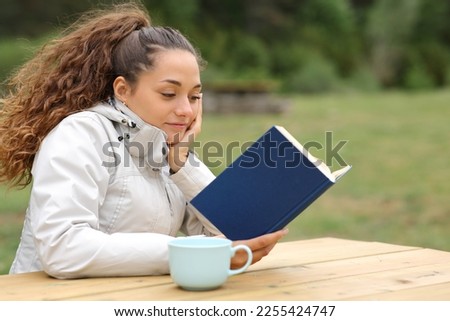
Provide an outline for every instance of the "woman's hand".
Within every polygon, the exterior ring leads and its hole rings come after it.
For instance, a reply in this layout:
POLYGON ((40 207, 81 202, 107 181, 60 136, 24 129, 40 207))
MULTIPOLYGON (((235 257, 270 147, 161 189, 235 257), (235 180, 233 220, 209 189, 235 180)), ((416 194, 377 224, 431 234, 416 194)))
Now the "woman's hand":
MULTIPOLYGON (((288 233, 288 229, 284 229, 279 231, 263 235, 252 239, 233 242, 233 246, 240 244, 244 244, 250 247, 252 251, 253 255, 252 265, 253 264, 259 261, 264 257, 269 254, 278 241, 288 233)), ((244 250, 239 250, 231 260, 231 268, 236 269, 242 267, 246 263, 247 259, 247 254, 244 250)))
POLYGON ((200 93, 200 97, 198 100, 198 111, 196 116, 190 125, 187 129, 182 137, 176 137, 175 143, 169 144, 169 151, 168 162, 172 173, 176 173, 181 167, 183 167, 188 158, 189 148, 201 131, 202 119, 202 94, 200 93))

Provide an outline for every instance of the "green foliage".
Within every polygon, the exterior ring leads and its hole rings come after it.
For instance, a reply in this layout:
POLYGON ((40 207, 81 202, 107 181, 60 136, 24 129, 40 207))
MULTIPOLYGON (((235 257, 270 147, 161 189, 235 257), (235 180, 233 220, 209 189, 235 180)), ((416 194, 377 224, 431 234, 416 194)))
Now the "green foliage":
POLYGON ((311 0, 306 2, 305 5, 301 7, 298 13, 298 17, 302 24, 299 30, 299 36, 303 43, 305 43, 315 48, 336 65, 340 74, 344 76, 350 74, 354 66, 358 48, 356 36, 357 27, 356 24, 355 13, 348 0, 336 0, 332 1, 326 0, 311 0))
POLYGON ((30 46, 29 41, 22 39, 13 40, 9 39, 7 40, 0 40, 0 82, 10 75, 14 68, 26 61, 26 59, 30 57, 30 53, 28 47, 30 46))
POLYGON ((238 34, 231 38, 231 41, 227 55, 228 60, 225 64, 233 71, 237 74, 241 73, 254 75, 256 77, 263 77, 268 74, 270 57, 264 43, 257 38, 242 34, 238 34))
POLYGON ((310 58, 309 60, 305 61, 305 64, 288 78, 284 87, 289 91, 309 93, 320 93, 336 90, 339 82, 337 74, 334 65, 329 61, 317 55, 310 58))
POLYGON ((59 27, 61 24, 65 24, 75 18, 74 14, 79 13, 93 7, 95 4, 90 0, 36 0, 32 1, 24 0, 2 0, 0 15, 0 35, 18 36, 38 37, 45 33, 52 31, 55 27, 59 27))
POLYGON ((370 52, 369 52, 374 73, 380 82, 387 86, 394 86, 398 80, 398 73, 401 63, 405 56, 408 42, 411 38, 413 33, 414 27, 417 22, 419 14, 419 0, 399 0, 395 1, 387 0, 380 0, 375 3, 368 20, 367 29, 368 38, 370 43, 370 52))
POLYGON ((200 15, 200 0, 183 0, 182 3, 178 0, 147 0, 142 2, 148 9, 154 23, 159 24, 163 24, 171 26, 180 30, 184 33, 191 34, 196 28, 196 22, 200 15))
POLYGON ((357 90, 365 92, 372 92, 379 91, 381 88, 380 84, 373 74, 368 66, 362 65, 357 68, 348 79, 348 87, 357 90))
POLYGON ((431 87, 444 86, 448 82, 446 71, 450 66, 450 53, 445 46, 439 43, 428 41, 415 45, 415 50, 410 50, 413 54, 417 55, 416 61, 412 60, 410 63, 410 68, 413 69, 415 65, 423 66, 424 70, 426 73, 425 77, 429 78, 431 83, 431 87))
POLYGON ((405 76, 404 87, 407 89, 417 90, 426 89, 430 89, 434 87, 434 82, 427 70, 425 65, 421 62, 417 62, 412 64, 411 68, 409 68, 405 76))
MULTIPOLYGON (((22 38, 0 39, 0 84, 6 80, 19 66, 26 62, 41 45, 46 41, 48 36, 40 38, 36 38, 29 40, 22 38)), ((0 88, 1 91, 1 85, 0 88)))
MULTIPOLYGON (((219 78, 253 79, 272 78, 287 86, 283 90, 301 90, 321 92, 351 86, 355 89, 376 87, 417 89, 449 86, 448 71, 450 67, 450 1, 402 0, 353 1, 349 0, 284 0, 280 1, 262 0, 256 2, 251 0, 141 0, 149 10, 154 24, 170 25, 183 31, 202 52, 213 72, 219 78), (361 76, 365 82, 363 86, 354 80, 361 76), (309 76, 313 77, 310 85, 304 84, 309 76), (311 52, 317 53, 318 58, 311 59, 311 52), (302 84, 292 86, 293 81, 302 84)), ((99 6, 106 7, 114 2, 123 2, 128 0, 77 0, 4 0, 0 14, 0 74, 1 80, 29 55, 17 38, 34 39, 66 26, 76 19, 82 11, 99 6)))

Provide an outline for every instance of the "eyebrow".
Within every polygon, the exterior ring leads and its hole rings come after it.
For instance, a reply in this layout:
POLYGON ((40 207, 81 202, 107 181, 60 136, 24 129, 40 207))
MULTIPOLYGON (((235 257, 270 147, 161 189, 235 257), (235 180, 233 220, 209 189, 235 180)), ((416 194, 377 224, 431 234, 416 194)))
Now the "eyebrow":
MULTIPOLYGON (((182 85, 181 82, 177 81, 178 80, 169 79, 165 79, 160 82, 167 82, 175 85, 179 87, 183 86, 182 85)), ((193 89, 200 88, 202 87, 201 83, 198 84, 193 87, 193 89)))

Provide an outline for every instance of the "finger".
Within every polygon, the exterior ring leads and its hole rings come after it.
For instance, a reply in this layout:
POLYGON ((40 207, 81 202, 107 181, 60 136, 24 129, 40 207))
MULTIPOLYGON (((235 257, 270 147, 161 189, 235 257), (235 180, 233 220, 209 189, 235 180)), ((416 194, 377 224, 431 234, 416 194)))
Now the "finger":
POLYGON ((252 263, 255 263, 259 261, 270 253, 277 243, 275 242, 263 248, 253 251, 253 258, 252 263))
POLYGON ((193 131, 197 134, 200 132, 202 121, 203 108, 202 103, 202 95, 200 92, 200 97, 198 100, 198 106, 197 113, 189 129, 193 129, 193 131))
POLYGON ((202 99, 203 95, 204 94, 200 93, 200 99, 198 101, 198 109, 197 114, 195 118, 196 119, 200 119, 200 121, 202 120, 203 108, 203 101, 202 99))
MULTIPOLYGON (((267 246, 268 247, 261 248, 257 250, 252 251, 252 264, 256 263, 269 254, 276 244, 277 243, 274 243, 267 246)), ((237 252, 239 252, 237 256, 233 259, 233 265, 239 267, 244 265, 247 260, 247 254, 244 250, 240 250, 237 252)))
MULTIPOLYGON (((253 239, 241 241, 237 241, 232 245, 244 244, 250 247, 252 251, 253 256, 252 260, 252 264, 253 264, 259 261, 264 257, 268 255, 275 246, 280 239, 288 233, 288 229, 284 229, 276 232, 267 234, 253 239)), ((246 255, 245 251, 237 251, 241 253, 235 258, 234 263, 237 266, 243 265, 246 261, 246 255)))
POLYGON ((263 249, 273 244, 273 246, 277 242, 284 236, 286 235, 288 231, 287 229, 284 229, 279 231, 267 234, 251 239, 243 241, 238 241, 235 243, 239 244, 244 243, 252 249, 252 251, 256 251, 260 249, 263 249))
MULTIPOLYGON (((189 126, 184 135, 184 136, 181 141, 191 144, 200 133, 201 132, 202 118, 202 106, 200 101, 199 104, 199 108, 195 117, 189 126)), ((201 100, 200 98, 199 101, 201 100)))

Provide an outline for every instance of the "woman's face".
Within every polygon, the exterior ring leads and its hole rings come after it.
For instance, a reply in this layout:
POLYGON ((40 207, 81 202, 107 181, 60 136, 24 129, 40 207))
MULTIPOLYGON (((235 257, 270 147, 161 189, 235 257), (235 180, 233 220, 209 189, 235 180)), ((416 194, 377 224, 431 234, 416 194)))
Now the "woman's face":
POLYGON ((118 77, 114 84, 116 97, 121 100, 135 113, 146 122, 164 131, 168 136, 168 143, 176 143, 182 138, 199 111, 201 94, 201 87, 199 66, 194 55, 184 50, 173 49, 161 51, 157 54, 153 68, 140 74, 135 85, 132 89, 123 77, 118 77))

